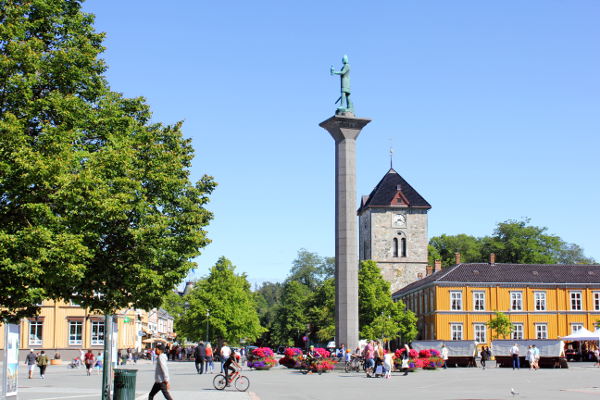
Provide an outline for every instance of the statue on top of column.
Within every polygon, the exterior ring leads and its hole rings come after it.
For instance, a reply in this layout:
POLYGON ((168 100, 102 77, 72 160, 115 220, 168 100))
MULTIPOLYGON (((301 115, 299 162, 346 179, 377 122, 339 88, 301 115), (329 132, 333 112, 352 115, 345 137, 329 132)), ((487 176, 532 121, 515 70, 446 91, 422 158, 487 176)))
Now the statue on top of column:
POLYGON ((336 101, 336 105, 339 101, 340 105, 341 106, 337 108, 336 113, 337 114, 348 112, 354 114, 354 106, 350 98, 351 91, 350 88, 350 65, 348 62, 348 56, 344 55, 342 60, 343 66, 340 71, 335 71, 334 67, 331 65, 330 72, 331 75, 340 75, 341 87, 341 94, 340 98, 336 101))

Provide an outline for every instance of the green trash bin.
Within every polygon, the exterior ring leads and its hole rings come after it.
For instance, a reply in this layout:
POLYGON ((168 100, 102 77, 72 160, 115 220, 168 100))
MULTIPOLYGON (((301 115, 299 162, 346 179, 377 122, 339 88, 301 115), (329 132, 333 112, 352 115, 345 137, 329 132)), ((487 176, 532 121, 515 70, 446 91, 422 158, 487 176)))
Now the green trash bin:
POLYGON ((135 400, 136 380, 137 369, 114 369, 114 387, 113 400, 135 400))

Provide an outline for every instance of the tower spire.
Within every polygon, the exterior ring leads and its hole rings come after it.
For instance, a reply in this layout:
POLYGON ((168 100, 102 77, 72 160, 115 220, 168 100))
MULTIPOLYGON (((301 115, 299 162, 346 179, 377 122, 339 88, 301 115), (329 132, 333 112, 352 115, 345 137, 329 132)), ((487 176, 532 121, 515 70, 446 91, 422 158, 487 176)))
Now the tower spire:
POLYGON ((393 169, 393 154, 394 152, 392 139, 390 137, 390 147, 389 151, 390 157, 390 169, 393 169))

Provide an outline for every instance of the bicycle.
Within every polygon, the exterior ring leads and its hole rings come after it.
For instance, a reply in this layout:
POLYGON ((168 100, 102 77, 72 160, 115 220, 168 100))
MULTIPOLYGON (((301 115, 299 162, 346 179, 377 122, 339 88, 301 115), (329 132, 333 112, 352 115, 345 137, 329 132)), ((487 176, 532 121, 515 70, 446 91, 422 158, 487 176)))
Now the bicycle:
POLYGON ((75 369, 78 368, 83 365, 79 358, 75 358, 70 362, 72 363, 67 364, 67 368, 71 369, 75 369))
POLYGON ((364 360, 361 356, 357 356, 353 355, 351 359, 351 361, 347 361, 346 360, 344 369, 346 373, 353 372, 360 372, 361 368, 362 370, 364 366, 364 360))
POLYGON ((245 376, 241 375, 239 371, 234 371, 230 376, 228 382, 226 379, 225 374, 217 374, 213 380, 213 386, 218 390, 223 390, 233 382, 234 386, 238 391, 242 392, 246 391, 249 387, 250 383, 249 379, 245 376))

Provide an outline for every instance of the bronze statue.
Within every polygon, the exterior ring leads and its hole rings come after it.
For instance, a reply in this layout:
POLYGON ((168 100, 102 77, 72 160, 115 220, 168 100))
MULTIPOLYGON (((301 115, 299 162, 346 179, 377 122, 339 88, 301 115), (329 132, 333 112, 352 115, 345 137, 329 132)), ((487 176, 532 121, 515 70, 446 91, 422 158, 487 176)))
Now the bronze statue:
POLYGON ((350 66, 348 62, 348 56, 344 55, 342 60, 343 66, 340 71, 335 71, 333 66, 331 66, 330 71, 330 75, 340 75, 341 85, 341 94, 340 98, 336 101, 336 105, 339 101, 341 106, 336 109, 336 114, 347 112, 354 113, 354 108, 353 104, 350 99, 351 90, 350 89, 350 66))

